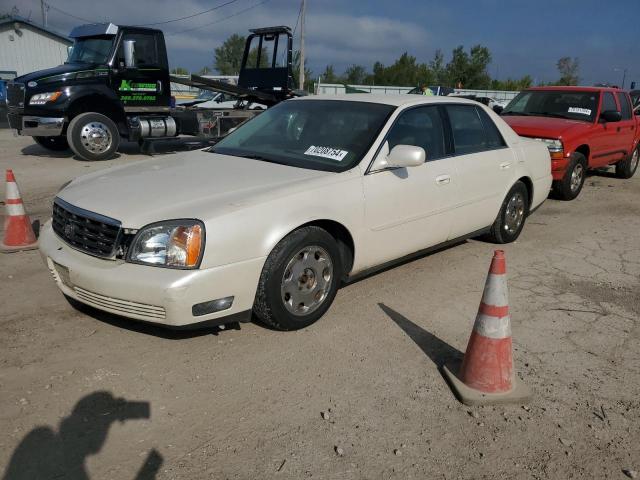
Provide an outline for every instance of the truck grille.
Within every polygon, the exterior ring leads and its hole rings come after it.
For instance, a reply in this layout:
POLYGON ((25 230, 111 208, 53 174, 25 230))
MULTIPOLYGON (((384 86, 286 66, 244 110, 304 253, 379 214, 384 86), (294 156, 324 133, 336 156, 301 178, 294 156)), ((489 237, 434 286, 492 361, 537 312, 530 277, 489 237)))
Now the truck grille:
POLYGON ((72 247, 98 257, 109 258, 114 256, 120 239, 121 223, 117 220, 75 207, 56 197, 53 206, 52 225, 54 232, 72 247))
POLYGON ((11 108, 23 108, 25 99, 25 89, 23 84, 11 82, 7 84, 7 95, 6 99, 7 105, 11 108))

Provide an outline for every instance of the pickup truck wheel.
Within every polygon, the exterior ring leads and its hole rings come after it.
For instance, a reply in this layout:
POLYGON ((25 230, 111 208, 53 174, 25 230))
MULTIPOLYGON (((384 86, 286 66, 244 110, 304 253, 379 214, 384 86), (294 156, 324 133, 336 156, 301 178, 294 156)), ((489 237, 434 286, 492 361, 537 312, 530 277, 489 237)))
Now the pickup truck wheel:
POLYGON ((510 243, 516 240, 520 234, 523 228, 529 212, 529 196, 528 191, 523 182, 517 181, 510 190, 503 202, 499 213, 487 237, 488 240, 498 244, 510 243))
POLYGON ((120 137, 116 124, 110 119, 104 115, 92 112, 87 112, 79 115, 72 119, 67 130, 67 139, 71 148, 76 155, 84 160, 92 161, 109 159, 113 157, 119 145, 120 137))
POLYGON ((299 228, 279 242, 274 248, 265 262, 259 281, 253 309, 257 317, 270 327, 285 331, 297 330, 308 326, 315 322, 328 310, 336 295, 342 275, 342 268, 338 246, 334 238, 327 231, 315 226, 299 228))
POLYGON ((554 183, 554 189, 557 199, 568 201, 575 199, 580 193, 583 187, 587 171, 587 162, 585 156, 579 153, 574 153, 563 179, 554 183))
POLYGON ((616 166, 616 176, 623 179, 628 179, 632 177, 635 173, 638 167, 639 162, 640 158, 640 146, 638 146, 632 153, 629 157, 624 160, 617 163, 616 166))
POLYGON ((33 138, 36 143, 46 149, 52 151, 64 151, 69 149, 69 145, 66 136, 35 136, 33 138))

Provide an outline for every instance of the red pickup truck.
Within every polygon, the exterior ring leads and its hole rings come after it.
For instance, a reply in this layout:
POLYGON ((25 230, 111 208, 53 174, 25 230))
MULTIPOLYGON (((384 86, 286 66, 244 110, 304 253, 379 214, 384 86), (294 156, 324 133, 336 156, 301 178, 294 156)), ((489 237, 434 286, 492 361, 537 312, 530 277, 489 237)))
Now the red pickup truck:
POLYGON ((640 111, 634 113, 630 96, 627 92, 616 88, 590 87, 535 87, 520 92, 501 112, 502 117, 519 135, 541 140, 547 144, 551 157, 553 180, 553 189, 556 197, 565 200, 571 200, 577 197, 583 186, 587 169, 592 169, 615 165, 616 175, 621 178, 631 178, 637 169, 640 153, 640 111))

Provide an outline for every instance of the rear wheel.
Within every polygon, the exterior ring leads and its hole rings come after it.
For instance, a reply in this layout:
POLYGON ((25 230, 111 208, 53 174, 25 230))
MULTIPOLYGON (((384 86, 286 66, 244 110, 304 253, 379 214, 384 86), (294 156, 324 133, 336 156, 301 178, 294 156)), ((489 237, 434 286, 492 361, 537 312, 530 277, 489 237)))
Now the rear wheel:
POLYGON ((640 144, 625 160, 621 161, 616 164, 616 176, 623 179, 628 179, 632 177, 635 173, 638 167, 639 162, 640 158, 640 144))
POLYGON ((267 258, 260 277, 253 309, 258 318, 268 325, 279 330, 297 330, 310 325, 316 321, 328 310, 336 295, 342 275, 342 267, 339 250, 335 240, 328 232, 318 227, 310 226, 296 230, 279 242, 267 258))
POLYGON ((39 145, 48 150, 53 151, 64 151, 69 149, 69 145, 66 137, 62 135, 60 136, 37 136, 33 137, 34 141, 39 145))
POLYGON ((523 182, 518 181, 512 187, 503 202, 499 213, 487 236, 490 241, 500 244, 510 243, 516 240, 524 227, 525 222, 529 212, 529 196, 528 191, 523 182))
POLYGON ((119 146, 120 138, 116 124, 106 116, 98 113, 91 112, 87 112, 78 115, 71 121, 67 130, 67 139, 71 148, 76 155, 84 160, 104 160, 112 158, 119 146))
POLYGON ((574 153, 572 159, 562 180, 554 182, 554 191, 558 199, 568 201, 575 199, 580 193, 583 187, 587 171, 587 161, 583 154, 578 153, 574 153))

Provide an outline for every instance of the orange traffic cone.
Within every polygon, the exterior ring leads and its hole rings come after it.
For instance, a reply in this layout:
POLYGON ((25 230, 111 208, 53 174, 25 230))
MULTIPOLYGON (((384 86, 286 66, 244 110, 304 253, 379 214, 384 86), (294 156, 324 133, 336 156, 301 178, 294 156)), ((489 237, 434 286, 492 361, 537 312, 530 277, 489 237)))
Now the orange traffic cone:
POLYGON ((33 249, 37 248, 37 240, 28 216, 25 211, 18 187, 12 169, 6 170, 6 215, 4 229, 4 237, 0 246, 0 251, 5 252, 10 252, 33 249))
POLYGON ((481 405, 517 402, 521 403, 529 399, 531 395, 529 388, 522 384, 514 374, 512 352, 511 326, 508 303, 508 291, 506 277, 506 263, 503 251, 497 249, 494 253, 479 309, 460 370, 456 377, 448 367, 443 367, 444 374, 458 398, 466 405, 481 405))

